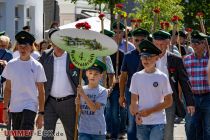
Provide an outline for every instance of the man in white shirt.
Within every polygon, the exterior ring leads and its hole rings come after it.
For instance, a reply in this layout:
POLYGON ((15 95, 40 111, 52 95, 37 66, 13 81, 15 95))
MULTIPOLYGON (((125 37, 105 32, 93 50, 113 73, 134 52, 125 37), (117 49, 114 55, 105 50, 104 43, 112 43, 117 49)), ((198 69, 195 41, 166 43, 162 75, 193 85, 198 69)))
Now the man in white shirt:
MULTIPOLYGON (((40 62, 41 62, 44 68, 46 73, 47 81, 45 84, 46 98, 45 103, 45 107, 44 130, 47 131, 52 131, 50 132, 54 134, 57 120, 60 119, 64 127, 65 132, 66 134, 67 140, 72 140, 74 139, 75 117, 75 112, 76 112, 75 108, 76 86, 77 88, 79 78, 78 77, 78 69, 70 62, 70 58, 68 53, 53 44, 53 49, 47 50, 44 52, 40 58, 40 62)), ((43 136, 43 140, 53 140, 54 138, 55 137, 49 135, 47 136, 43 136)), ((58 29, 52 29, 49 33, 49 38, 50 38, 53 32, 57 30, 58 29)))

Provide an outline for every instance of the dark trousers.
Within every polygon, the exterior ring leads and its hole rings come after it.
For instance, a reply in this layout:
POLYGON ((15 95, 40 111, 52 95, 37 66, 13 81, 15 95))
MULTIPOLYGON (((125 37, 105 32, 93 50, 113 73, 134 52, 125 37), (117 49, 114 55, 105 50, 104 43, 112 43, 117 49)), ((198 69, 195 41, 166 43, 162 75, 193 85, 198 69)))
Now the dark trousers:
MULTIPOLYGON (((72 98, 62 101, 59 102, 51 98, 48 98, 46 104, 45 103, 45 108, 44 127, 44 131, 49 133, 47 134, 49 135, 44 135, 42 136, 42 140, 54 140, 55 131, 57 120, 60 119, 63 125, 66 135, 66 140, 74 140, 74 135, 76 112, 75 97, 72 97, 72 98)), ((63 133, 59 131, 55 133, 63 133)))
MULTIPOLYGON (((12 130, 34 130, 34 123, 36 115, 36 112, 29 110, 25 109, 21 112, 17 112, 19 113, 13 112, 11 112, 12 126, 12 130)), ((14 136, 15 140, 30 140, 32 136, 32 135, 30 136, 23 136, 19 137, 15 137, 14 136)))

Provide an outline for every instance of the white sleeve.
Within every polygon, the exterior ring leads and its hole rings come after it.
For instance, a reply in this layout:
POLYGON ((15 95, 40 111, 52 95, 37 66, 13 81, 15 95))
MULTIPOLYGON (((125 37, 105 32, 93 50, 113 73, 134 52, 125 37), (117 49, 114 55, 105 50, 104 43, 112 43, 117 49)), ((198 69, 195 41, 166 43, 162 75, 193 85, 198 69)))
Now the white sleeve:
POLYGON ((129 91, 133 94, 134 94, 138 95, 138 91, 137 87, 138 87, 137 83, 139 82, 136 81, 137 77, 136 79, 136 75, 135 73, 132 77, 129 91))
POLYGON ((39 69, 37 71, 36 82, 46 82, 47 81, 44 69, 42 65, 40 65, 36 68, 39 69))
POLYGON ((164 75, 163 78, 163 87, 162 85, 163 89, 163 92, 162 92, 164 96, 169 95, 167 94, 172 94, 173 93, 169 80, 167 75, 164 75))
POLYGON ((2 77, 6 78, 4 79, 12 80, 11 67, 12 66, 8 63, 5 67, 2 73, 2 77))

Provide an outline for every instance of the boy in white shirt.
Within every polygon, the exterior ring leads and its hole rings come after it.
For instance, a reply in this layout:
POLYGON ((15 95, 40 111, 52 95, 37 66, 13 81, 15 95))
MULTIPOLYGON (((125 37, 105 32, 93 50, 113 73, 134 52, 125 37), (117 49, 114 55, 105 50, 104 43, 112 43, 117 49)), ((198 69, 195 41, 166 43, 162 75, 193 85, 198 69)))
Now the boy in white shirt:
POLYGON ((156 46, 149 41, 143 40, 139 45, 140 50, 141 54, 140 55, 142 63, 144 67, 143 71, 136 72, 132 77, 130 88, 130 92, 132 93, 131 98, 130 112, 136 117, 137 129, 137 136, 138 140, 163 140, 164 128, 164 124, 166 124, 166 120, 165 109, 171 106, 173 101, 172 98, 172 90, 169 81, 168 77, 162 72, 155 67, 156 61, 160 58, 158 56, 161 52, 156 46))
POLYGON ((36 60, 30 56, 30 55, 35 38, 29 33, 25 31, 20 31, 22 32, 17 33, 15 37, 17 41, 19 53, 20 53, 20 57, 13 59, 9 61, 4 70, 2 74, 3 77, 6 78, 6 82, 4 94, 4 106, 3 119, 5 123, 8 123, 9 118, 8 117, 8 104, 9 106, 9 110, 11 114, 12 122, 12 129, 22 133, 21 137, 15 137, 15 140, 30 140, 31 138, 34 127, 34 121, 38 110, 38 116, 36 120, 36 125, 39 130, 43 126, 44 105, 44 82, 46 82, 46 78, 44 70, 42 65, 36 60))

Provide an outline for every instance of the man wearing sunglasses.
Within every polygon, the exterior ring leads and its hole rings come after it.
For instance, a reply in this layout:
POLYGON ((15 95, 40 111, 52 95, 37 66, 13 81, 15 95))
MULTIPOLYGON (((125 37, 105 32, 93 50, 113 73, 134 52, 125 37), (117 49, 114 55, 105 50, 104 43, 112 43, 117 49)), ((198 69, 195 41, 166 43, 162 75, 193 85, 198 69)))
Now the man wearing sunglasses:
POLYGON ((186 126, 185 126, 187 138, 189 140, 195 140, 199 139, 208 140, 210 137, 210 107, 209 109, 210 101, 210 87, 208 84, 207 68, 209 59, 207 45, 206 46, 206 41, 207 35, 203 34, 198 31, 193 31, 191 35, 192 37, 192 42, 191 46, 193 47, 194 51, 195 52, 185 57, 184 60, 185 67, 189 76, 190 82, 192 86, 192 92, 194 96, 195 102, 195 109, 196 111, 194 115, 191 115, 187 114, 186 117, 186 126))
POLYGON ((120 90, 120 94, 119 103, 121 107, 126 107, 128 111, 127 110, 128 120, 128 125, 127 132, 128 140, 137 140, 136 135, 136 128, 135 117, 132 115, 131 114, 129 110, 129 106, 131 102, 131 94, 129 91, 130 84, 132 75, 136 72, 138 71, 138 67, 140 62, 139 55, 139 47, 138 47, 141 42, 149 36, 149 32, 146 30, 139 28, 135 30, 132 33, 134 40, 134 44, 136 48, 136 49, 126 54, 123 59, 121 70, 121 74, 119 82, 120 90))

